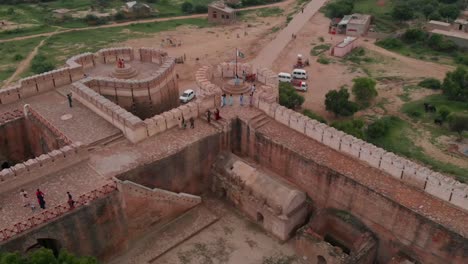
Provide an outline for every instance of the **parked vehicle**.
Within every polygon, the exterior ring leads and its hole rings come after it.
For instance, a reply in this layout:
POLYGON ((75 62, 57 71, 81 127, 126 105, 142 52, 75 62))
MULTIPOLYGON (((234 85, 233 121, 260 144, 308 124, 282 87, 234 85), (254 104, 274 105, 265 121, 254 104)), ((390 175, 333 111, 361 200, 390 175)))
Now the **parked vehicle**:
POLYGON ((278 78, 279 82, 288 82, 290 83, 292 79, 292 78, 291 74, 282 72, 281 72, 278 74, 278 78))
POLYGON ((308 86, 306 82, 304 81, 299 80, 297 79, 293 79, 291 82, 291 83, 294 87, 297 90, 304 91, 304 92, 308 90, 308 86))
POLYGON ((183 94, 179 97, 181 103, 186 103, 190 101, 195 98, 195 93, 194 91, 189 89, 190 90, 185 90, 183 94))
POLYGON ((296 79, 302 79, 306 80, 308 78, 306 70, 300 69, 294 69, 292 73, 292 77, 296 79))

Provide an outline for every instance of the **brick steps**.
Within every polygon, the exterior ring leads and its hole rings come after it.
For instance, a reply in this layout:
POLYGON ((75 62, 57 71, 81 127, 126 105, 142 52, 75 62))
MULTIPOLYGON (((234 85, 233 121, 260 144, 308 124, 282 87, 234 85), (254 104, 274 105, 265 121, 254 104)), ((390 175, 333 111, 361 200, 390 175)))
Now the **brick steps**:
POLYGON ((252 118, 249 123, 250 124, 248 125, 254 129, 258 129, 263 126, 270 122, 271 119, 266 115, 264 113, 260 113, 252 118))
POLYGON ((106 146, 117 141, 118 141, 124 137, 123 133, 119 132, 119 133, 114 134, 99 140, 94 142, 89 145, 88 146, 88 151, 94 150, 95 149, 99 147, 106 146))

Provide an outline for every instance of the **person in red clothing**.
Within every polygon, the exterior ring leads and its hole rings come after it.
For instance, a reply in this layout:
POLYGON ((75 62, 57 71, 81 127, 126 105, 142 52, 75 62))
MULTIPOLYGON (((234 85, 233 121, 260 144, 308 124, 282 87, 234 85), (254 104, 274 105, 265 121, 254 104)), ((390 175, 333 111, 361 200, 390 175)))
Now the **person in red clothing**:
POLYGON ((44 198, 45 194, 41 191, 38 188, 36 192, 36 196, 38 200, 38 202, 39 204, 42 209, 45 209, 45 205, 46 203, 44 198))

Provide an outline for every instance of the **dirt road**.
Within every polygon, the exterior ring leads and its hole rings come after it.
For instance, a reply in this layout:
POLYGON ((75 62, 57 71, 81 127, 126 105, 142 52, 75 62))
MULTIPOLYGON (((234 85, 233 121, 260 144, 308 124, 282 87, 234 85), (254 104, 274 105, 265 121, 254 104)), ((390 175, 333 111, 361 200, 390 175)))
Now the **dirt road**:
POLYGON ((281 52, 288 44, 291 40, 293 34, 297 34, 303 27, 317 12, 323 5, 328 0, 313 0, 306 5, 302 12, 298 12, 286 27, 278 34, 274 40, 269 43, 263 48, 252 62, 253 67, 257 69, 259 68, 266 67, 271 68, 271 66, 275 60, 281 52))
MULTIPOLYGON (((143 20, 138 20, 119 23, 103 25, 98 26, 64 30, 45 33, 26 36, 12 38, 8 39, 0 40, 0 43, 21 40, 43 36, 52 36, 58 34, 69 32, 90 30, 102 28, 107 28, 120 27, 129 25, 134 24, 140 24, 156 22, 160 22, 178 20, 193 18, 202 18, 207 16, 207 14, 195 14, 193 15, 188 15, 175 17, 159 18, 143 20)), ((237 9, 238 11, 242 11, 259 9, 271 7, 281 7, 285 6, 296 0, 286 0, 281 2, 259 6, 255 6, 237 9)), ((318 0, 324 2, 326 0, 318 0)))

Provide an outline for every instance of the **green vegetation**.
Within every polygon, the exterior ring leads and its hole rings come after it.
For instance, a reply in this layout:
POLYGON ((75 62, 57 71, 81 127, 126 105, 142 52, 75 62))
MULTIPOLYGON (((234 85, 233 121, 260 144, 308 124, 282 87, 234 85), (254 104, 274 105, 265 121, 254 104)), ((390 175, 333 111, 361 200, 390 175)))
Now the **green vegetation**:
POLYGON ((331 44, 320 44, 315 46, 311 49, 310 54, 313 56, 318 56, 324 52, 330 50, 331 44))
POLYGON ((365 129, 365 124, 364 120, 360 119, 350 119, 352 120, 338 121, 334 122, 330 125, 333 127, 348 134, 352 135, 357 138, 363 139, 365 138, 365 134, 364 127, 365 129))
POLYGON ((447 73, 442 85, 442 89, 445 95, 449 98, 453 100, 464 102, 468 104, 468 71, 463 67, 458 67, 455 71, 447 73))
POLYGON ((305 100, 303 96, 299 94, 298 93, 295 89, 292 84, 288 83, 280 83, 279 88, 279 101, 280 105, 284 106, 290 109, 295 109, 301 106, 305 100))
POLYGON ((256 12, 257 16, 262 17, 264 17, 279 16, 283 14, 283 10, 281 8, 277 7, 272 7, 268 8, 264 8, 260 9, 256 12))
POLYGON ((353 49, 345 58, 345 60, 349 61, 356 64, 360 65, 362 62, 369 63, 373 62, 373 59, 365 56, 366 52, 364 48, 360 47, 353 49))
POLYGON ((330 59, 325 56, 321 55, 321 57, 320 55, 318 59, 317 57, 317 62, 321 64, 330 64, 330 59))
POLYGON ((2 59, 0 63, 0 83, 10 77, 14 73, 16 68, 23 59, 32 51, 34 47, 38 45, 43 38, 44 37, 39 37, 11 42, 0 43, 0 55, 2 59))
POLYGON ((31 70, 34 72, 32 73, 38 74, 53 70, 55 67, 54 65, 48 58, 41 54, 35 56, 31 63, 31 70))
MULTIPOLYGON (((433 114, 425 113, 424 108, 424 103, 428 103, 434 106, 438 109, 444 108, 449 110, 452 113, 464 113, 468 114, 468 104, 462 102, 454 101, 450 100, 447 96, 441 94, 437 94, 426 97, 422 100, 414 101, 404 104, 402 108, 402 112, 409 116, 417 121, 421 122, 426 125, 434 126, 433 121, 435 115, 433 114)), ((447 130, 443 131, 442 129, 441 133, 448 132, 447 130)))
POLYGON ((357 113, 358 108, 357 104, 349 100, 350 94, 346 88, 342 88, 339 90, 332 90, 327 93, 325 101, 326 110, 333 112, 337 116, 352 116, 356 111, 357 113))
POLYGON ((98 262, 95 258, 89 257, 77 257, 65 251, 61 251, 58 257, 56 258, 51 250, 42 248, 32 252, 26 256, 23 256, 18 253, 4 253, 0 252, 0 263, 11 264, 98 264, 98 262))
POLYGON ((325 118, 308 109, 304 109, 302 113, 306 116, 312 119, 319 121, 319 122, 327 124, 327 122, 325 118))
POLYGON ((436 90, 441 88, 441 83, 438 79, 432 78, 425 78, 425 79, 418 83, 418 85, 422 87, 436 90))
POLYGON ((364 77, 361 77, 353 79, 353 83, 352 91, 356 99, 356 100, 361 107, 367 107, 369 106, 371 101, 378 95, 377 91, 375 87, 377 82, 373 79, 364 77))
POLYGON ((330 18, 344 17, 342 16, 347 15, 348 15, 352 13, 354 8, 354 1, 352 0, 335 0, 337 1, 332 1, 325 6, 325 15, 330 18))

